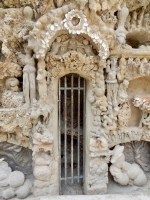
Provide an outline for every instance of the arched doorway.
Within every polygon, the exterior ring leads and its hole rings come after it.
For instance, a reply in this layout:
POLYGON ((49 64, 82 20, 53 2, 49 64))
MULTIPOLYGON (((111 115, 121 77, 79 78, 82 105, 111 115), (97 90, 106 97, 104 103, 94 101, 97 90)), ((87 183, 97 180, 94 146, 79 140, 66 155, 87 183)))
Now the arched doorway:
POLYGON ((76 74, 69 74, 60 78, 59 81, 58 108, 59 136, 59 145, 60 167, 59 165, 60 173, 60 194, 66 194, 64 190, 67 190, 67 185, 72 186, 76 185, 78 189, 78 186, 82 190, 83 181, 84 177, 84 147, 83 142, 85 126, 85 79, 76 74))

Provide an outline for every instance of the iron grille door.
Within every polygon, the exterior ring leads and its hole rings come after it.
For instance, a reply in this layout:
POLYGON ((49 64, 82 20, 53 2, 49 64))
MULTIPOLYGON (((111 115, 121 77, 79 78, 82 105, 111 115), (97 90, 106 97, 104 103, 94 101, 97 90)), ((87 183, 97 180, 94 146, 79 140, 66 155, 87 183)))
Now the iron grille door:
POLYGON ((60 188, 62 183, 66 185, 68 184, 74 184, 75 182, 79 183, 83 181, 84 163, 83 148, 83 144, 85 120, 85 80, 76 74, 70 74, 63 77, 59 80, 59 98, 58 102, 59 114, 58 112, 59 118, 59 144, 60 166, 60 188))

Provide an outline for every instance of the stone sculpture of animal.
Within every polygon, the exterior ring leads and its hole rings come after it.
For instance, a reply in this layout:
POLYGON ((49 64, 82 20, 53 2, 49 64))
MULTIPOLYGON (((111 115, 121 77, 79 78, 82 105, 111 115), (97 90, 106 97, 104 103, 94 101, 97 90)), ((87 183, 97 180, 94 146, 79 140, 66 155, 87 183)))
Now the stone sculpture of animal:
POLYGON ((111 160, 112 165, 110 167, 110 172, 113 177, 115 181, 122 185, 131 185, 142 186, 146 184, 147 180, 147 179, 143 171, 139 166, 140 165, 134 164, 136 163, 131 164, 125 161, 125 157, 123 153, 124 147, 125 146, 122 146, 118 145, 114 148, 113 153, 111 160))

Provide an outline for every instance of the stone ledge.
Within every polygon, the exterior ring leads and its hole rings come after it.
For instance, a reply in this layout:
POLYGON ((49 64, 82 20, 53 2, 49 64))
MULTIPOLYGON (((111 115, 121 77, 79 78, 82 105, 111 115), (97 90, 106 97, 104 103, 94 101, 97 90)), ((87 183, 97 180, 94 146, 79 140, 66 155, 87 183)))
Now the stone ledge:
MULTIPOLYGON (((124 194, 120 195, 120 194, 118 195, 112 194, 110 195, 89 195, 91 196, 87 195, 71 195, 73 196, 68 195, 56 196, 51 196, 39 197, 39 200, 71 200, 69 199, 74 200, 131 200, 135 199, 142 200, 149 200, 150 198, 150 194, 144 194, 138 195, 134 194, 130 195, 122 195, 124 194)), ((35 199, 37 200, 37 198, 35 199)))

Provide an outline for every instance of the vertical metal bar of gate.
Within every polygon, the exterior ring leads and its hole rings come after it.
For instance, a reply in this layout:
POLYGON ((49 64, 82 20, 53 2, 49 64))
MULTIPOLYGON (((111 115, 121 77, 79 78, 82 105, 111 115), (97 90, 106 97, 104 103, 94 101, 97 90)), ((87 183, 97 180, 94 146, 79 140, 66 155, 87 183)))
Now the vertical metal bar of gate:
POLYGON ((74 114, 74 96, 73 91, 74 93, 73 89, 74 81, 74 77, 72 73, 71 78, 71 184, 73 184, 73 178, 74 180, 73 175, 73 133, 74 135, 73 131, 74 117, 73 118, 74 114))
MULTIPOLYGON (((60 78, 59 80, 59 84, 58 82, 59 88, 58 94, 59 96, 58 103, 58 107, 59 111, 58 109, 59 120, 58 118, 59 122, 58 122, 59 136, 58 135, 59 138, 59 148, 58 146, 59 150, 59 167, 60 165, 59 170, 59 176, 61 177, 61 93, 60 86, 61 88, 60 82, 60 78)), ((60 188, 61 190, 61 178, 60 179, 60 184, 59 182, 60 188)))
POLYGON ((78 77, 78 184, 80 181, 80 77, 78 77))
MULTIPOLYGON (((85 103, 86 100, 85 98, 86 94, 85 93, 86 89, 86 85, 85 80, 84 78, 83 89, 83 133, 85 133, 85 129, 86 117, 86 101, 85 103)), ((85 161, 84 152, 83 154, 83 176, 84 178, 85 166, 85 161)), ((85 143, 84 145, 85 140, 83 139, 83 146, 85 146, 85 143)), ((84 138, 86 137, 82 137, 84 138)))
POLYGON ((65 121, 64 127, 65 131, 64 129, 65 134, 65 138, 64 136, 65 141, 64 148, 65 162, 65 184, 67 184, 67 78, 65 75, 64 82, 64 123, 65 121))

